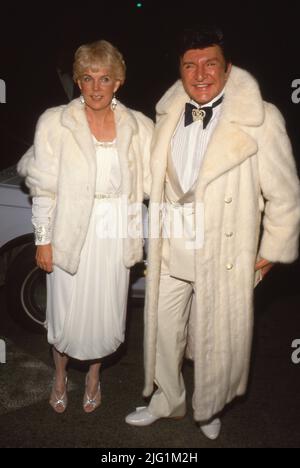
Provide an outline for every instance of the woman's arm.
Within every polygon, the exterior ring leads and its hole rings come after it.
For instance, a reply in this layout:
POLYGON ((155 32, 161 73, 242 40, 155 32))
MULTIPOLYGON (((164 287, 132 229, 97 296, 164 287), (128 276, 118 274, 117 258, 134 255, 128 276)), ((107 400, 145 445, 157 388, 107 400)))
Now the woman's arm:
POLYGON ((25 153, 19 162, 17 168, 19 174, 25 178, 25 184, 29 187, 32 197, 54 197, 57 191, 58 177, 58 172, 61 138, 61 123, 60 125, 61 107, 49 109, 42 114, 38 121, 36 128, 34 142, 33 146, 25 153))

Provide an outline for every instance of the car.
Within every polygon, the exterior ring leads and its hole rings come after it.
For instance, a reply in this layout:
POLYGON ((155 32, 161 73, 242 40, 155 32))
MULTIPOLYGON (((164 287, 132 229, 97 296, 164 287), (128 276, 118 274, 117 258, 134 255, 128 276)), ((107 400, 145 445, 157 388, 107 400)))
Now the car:
MULTIPOLYGON (((0 217, 1 221, 0 234, 0 286, 4 286, 9 310, 14 319, 25 328, 38 332, 45 330, 46 308, 46 273, 37 267, 35 260, 35 249, 33 230, 31 222, 31 198, 22 178, 17 174, 16 165, 0 171, 0 217)), ((145 286, 144 272, 145 268, 143 261, 131 269, 130 292, 130 298, 143 301, 145 286)))

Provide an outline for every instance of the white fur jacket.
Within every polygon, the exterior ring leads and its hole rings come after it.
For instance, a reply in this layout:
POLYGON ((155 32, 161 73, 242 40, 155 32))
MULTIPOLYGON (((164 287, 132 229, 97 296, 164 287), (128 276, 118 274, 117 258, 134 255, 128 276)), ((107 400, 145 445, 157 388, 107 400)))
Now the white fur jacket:
MULTIPOLYGON (((190 325, 195 374, 195 389, 193 403, 195 420, 207 420, 219 411, 236 396, 245 393, 250 359, 253 318, 253 292, 255 281, 254 267, 258 256, 273 262, 291 262, 297 259, 300 216, 300 197, 299 182, 289 140, 287 136, 283 119, 276 107, 263 101, 256 80, 246 71, 233 67, 225 89, 225 95, 219 121, 206 150, 195 193, 195 202, 204 203, 204 247, 195 251, 196 299, 197 304, 190 325), (260 231, 262 214, 263 218, 263 229, 260 243, 260 231)), ((151 163, 152 183, 150 202, 150 224, 152 221, 152 207, 161 202, 163 198, 169 144, 185 104, 189 99, 179 80, 166 93, 157 105, 157 125, 154 133, 151 163)), ((145 366, 146 380, 144 395, 149 396, 154 388, 157 329, 157 311, 162 243, 161 239, 150 239, 149 250, 145 318, 145 366)))
MULTIPOLYGON (((55 264, 71 274, 75 273, 78 268, 81 250, 85 240, 94 199, 96 178, 96 160, 95 149, 83 106, 77 98, 67 105, 49 109, 40 117, 36 130, 34 144, 18 163, 18 172, 25 177, 32 196, 42 196, 56 198, 56 207, 52 230, 53 260, 55 264)), ((152 121, 141 113, 127 108, 119 102, 115 111, 117 142, 117 146, 121 169, 122 179, 122 195, 128 204, 142 203, 145 192, 149 194, 150 186, 149 159, 153 125, 152 121)), ((142 259, 143 250, 142 245, 142 237, 136 238, 126 237, 124 241, 123 258, 125 266, 130 267, 142 259)))

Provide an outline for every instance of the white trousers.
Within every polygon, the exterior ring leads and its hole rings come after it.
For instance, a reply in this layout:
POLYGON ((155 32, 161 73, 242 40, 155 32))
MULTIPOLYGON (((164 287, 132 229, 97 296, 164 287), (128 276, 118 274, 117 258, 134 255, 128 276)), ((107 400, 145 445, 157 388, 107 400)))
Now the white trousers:
POLYGON ((187 328, 192 298, 193 300, 193 283, 175 278, 166 273, 162 273, 160 280, 160 284, 158 310, 158 330, 156 354, 155 382, 158 388, 152 397, 149 407, 150 412, 156 416, 161 417, 180 417, 185 415, 186 411, 186 393, 182 373, 182 365, 186 346, 187 336, 187 328))

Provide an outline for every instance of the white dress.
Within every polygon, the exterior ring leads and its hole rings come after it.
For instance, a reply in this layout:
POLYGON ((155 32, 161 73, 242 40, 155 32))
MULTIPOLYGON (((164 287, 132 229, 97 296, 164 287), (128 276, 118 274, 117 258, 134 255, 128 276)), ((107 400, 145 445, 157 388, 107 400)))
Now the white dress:
MULTIPOLYGON (((128 286, 129 282, 129 270, 123 265, 123 244, 120 232, 123 210, 120 196, 121 176, 119 161, 115 142, 109 143, 99 143, 93 136, 96 147, 97 167, 96 194, 86 239, 81 254, 79 267, 76 275, 71 275, 55 265, 52 273, 47 275, 47 317, 48 341, 59 351, 79 360, 87 360, 98 359, 114 352, 124 340, 128 286)), ((33 220, 41 222, 43 212, 37 206, 33 212, 33 220)), ((40 198, 35 198, 34 203, 38 205, 40 198)))

